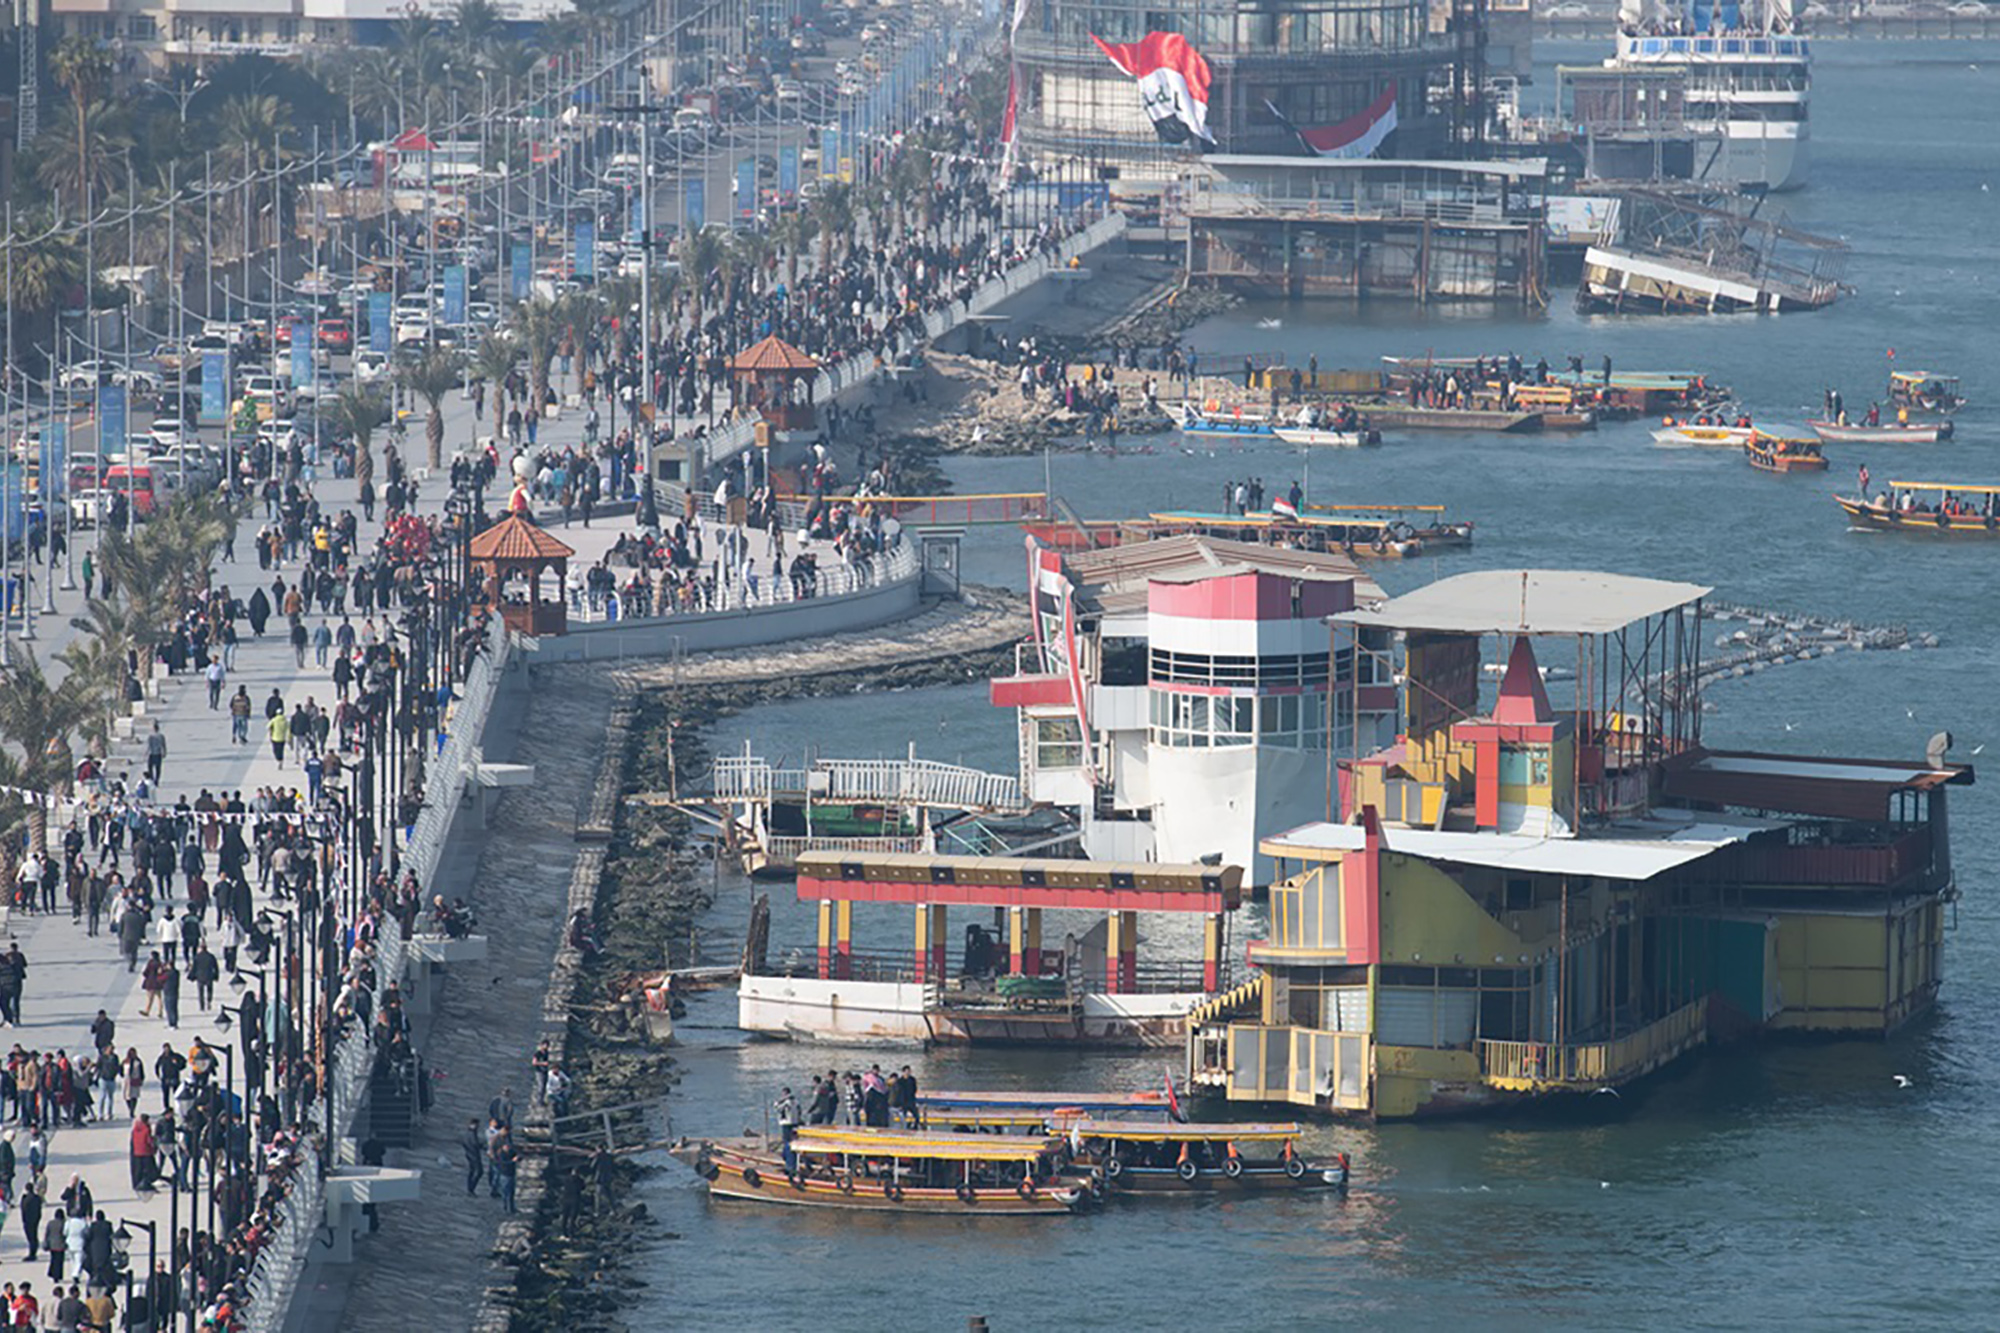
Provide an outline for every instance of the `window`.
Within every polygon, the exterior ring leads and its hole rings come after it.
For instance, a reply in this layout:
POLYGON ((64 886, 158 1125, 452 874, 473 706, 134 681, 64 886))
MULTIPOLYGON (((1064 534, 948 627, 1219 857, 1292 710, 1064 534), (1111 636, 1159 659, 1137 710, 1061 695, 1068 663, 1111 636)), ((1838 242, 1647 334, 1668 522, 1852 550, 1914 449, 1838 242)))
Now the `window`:
POLYGON ((151 41, 157 37, 157 23, 152 15, 132 15, 127 18, 126 37, 134 41, 151 41))
POLYGON ((1034 718, 1035 764, 1038 769, 1076 768, 1084 764, 1084 755, 1080 725, 1073 717, 1034 718))

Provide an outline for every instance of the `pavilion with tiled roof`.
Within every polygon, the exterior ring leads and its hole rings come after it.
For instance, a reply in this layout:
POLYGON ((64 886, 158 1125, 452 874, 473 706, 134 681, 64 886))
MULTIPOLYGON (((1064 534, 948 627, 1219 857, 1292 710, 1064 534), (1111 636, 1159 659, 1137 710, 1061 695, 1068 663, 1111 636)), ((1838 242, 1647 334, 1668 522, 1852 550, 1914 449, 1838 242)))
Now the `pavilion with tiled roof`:
POLYGON ((559 635, 567 632, 564 586, 568 560, 575 550, 518 513, 505 518, 470 538, 469 553, 474 568, 484 574, 488 597, 500 605, 505 623, 511 629, 530 635, 559 635), (506 594, 508 583, 519 574, 527 577, 526 600, 511 600, 506 594), (540 591, 543 571, 553 568, 556 578, 553 598, 544 599, 540 591))
POLYGON ((813 430, 816 418, 812 392, 821 366, 816 359, 772 334, 737 355, 730 363, 736 403, 756 408, 773 431, 813 430))

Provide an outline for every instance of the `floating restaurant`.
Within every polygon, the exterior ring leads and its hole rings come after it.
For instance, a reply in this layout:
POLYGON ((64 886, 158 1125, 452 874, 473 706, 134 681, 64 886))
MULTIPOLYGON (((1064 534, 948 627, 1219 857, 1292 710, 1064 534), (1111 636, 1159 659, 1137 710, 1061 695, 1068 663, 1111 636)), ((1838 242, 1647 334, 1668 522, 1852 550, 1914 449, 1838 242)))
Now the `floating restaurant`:
POLYGON ((1259 855, 1277 862, 1269 936, 1247 947, 1256 975, 1190 1017, 1189 1079, 1228 1101, 1275 1102, 1384 1117, 1434 1116, 1623 1086, 1717 1038, 1771 1031, 1886 1034, 1932 1006, 1948 905, 1956 895, 1948 841, 1947 788, 1973 782, 1971 768, 1945 762, 1943 737, 1922 762, 1817 758, 1711 749, 1704 741, 1698 684, 1704 587, 1606 574, 1522 569, 1458 575, 1374 607, 1334 614, 1335 651, 1389 659, 1388 635, 1404 674, 1394 741, 1338 766, 1338 819, 1308 822, 1260 839, 1259 855), (1500 644, 1506 667, 1495 699, 1481 704, 1482 647, 1500 644), (1570 680, 1565 699, 1550 698, 1544 656, 1570 680))

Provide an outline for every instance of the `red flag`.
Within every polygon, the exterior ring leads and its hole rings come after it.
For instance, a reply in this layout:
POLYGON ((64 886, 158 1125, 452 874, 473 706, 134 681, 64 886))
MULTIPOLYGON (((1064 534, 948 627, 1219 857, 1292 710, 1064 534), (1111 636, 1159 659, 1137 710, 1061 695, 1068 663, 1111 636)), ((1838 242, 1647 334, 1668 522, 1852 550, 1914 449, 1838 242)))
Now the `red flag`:
POLYGON ((1150 32, 1138 43, 1110 44, 1092 34, 1092 39, 1113 63, 1138 82, 1147 115, 1162 138, 1168 142, 1182 142, 1194 136, 1213 144, 1214 138, 1206 124, 1211 74, 1207 61, 1178 33, 1150 32))
POLYGON ((1168 1102, 1168 1107, 1171 1119, 1178 1123, 1185 1123, 1188 1118, 1183 1111, 1178 1100, 1171 1075, 1167 1074, 1165 1078, 1165 1090, 1168 1102))

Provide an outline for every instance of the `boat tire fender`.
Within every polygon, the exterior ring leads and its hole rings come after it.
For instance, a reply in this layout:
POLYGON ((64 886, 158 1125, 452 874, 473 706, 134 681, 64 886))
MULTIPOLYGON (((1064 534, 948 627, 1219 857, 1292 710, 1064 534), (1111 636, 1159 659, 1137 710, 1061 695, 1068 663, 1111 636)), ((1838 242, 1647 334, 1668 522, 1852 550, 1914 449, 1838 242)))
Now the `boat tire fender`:
POLYGON ((697 1176, 706 1181, 713 1181, 720 1175, 719 1169, 709 1157, 705 1154, 697 1160, 694 1168, 697 1176))
POLYGON ((903 1189, 892 1177, 884 1181, 882 1189, 885 1198, 891 1201, 900 1201, 903 1196, 903 1189))
POLYGON ((745 1184, 752 1188, 758 1188, 761 1184, 760 1174, 754 1166, 745 1166, 742 1171, 742 1177, 745 1184))
POLYGON ((1949 520, 1947 515, 1940 509, 1934 519, 1935 525, 1941 529, 1949 528, 1949 520))
POLYGON ((955 1187, 956 1197, 963 1203, 970 1204, 974 1202, 976 1197, 971 1187, 962 1182, 955 1187))
POLYGON ((856 1186, 852 1171, 843 1171, 837 1178, 836 1182, 839 1189, 843 1194, 852 1195, 856 1186))
POLYGON ((1240 1158, 1230 1157, 1225 1161, 1224 1172, 1231 1180, 1240 1178, 1243 1173, 1244 1168, 1240 1158))
POLYGON ((1032 1200, 1036 1194, 1036 1185, 1032 1177, 1024 1176, 1017 1186, 1017 1193, 1023 1200, 1032 1200))
POLYGON ((1296 1155, 1289 1158, 1285 1163, 1285 1171, 1288 1177, 1294 1180, 1302 1178, 1305 1173, 1305 1162, 1296 1155))
POLYGON ((1121 1156, 1113 1155, 1105 1162, 1105 1174, 1115 1180, 1123 1174, 1126 1165, 1124 1160, 1121 1156))
POLYGON ((1176 1168, 1181 1179, 1185 1182, 1193 1182, 1199 1175, 1199 1167, 1192 1159, 1181 1161, 1176 1168))

